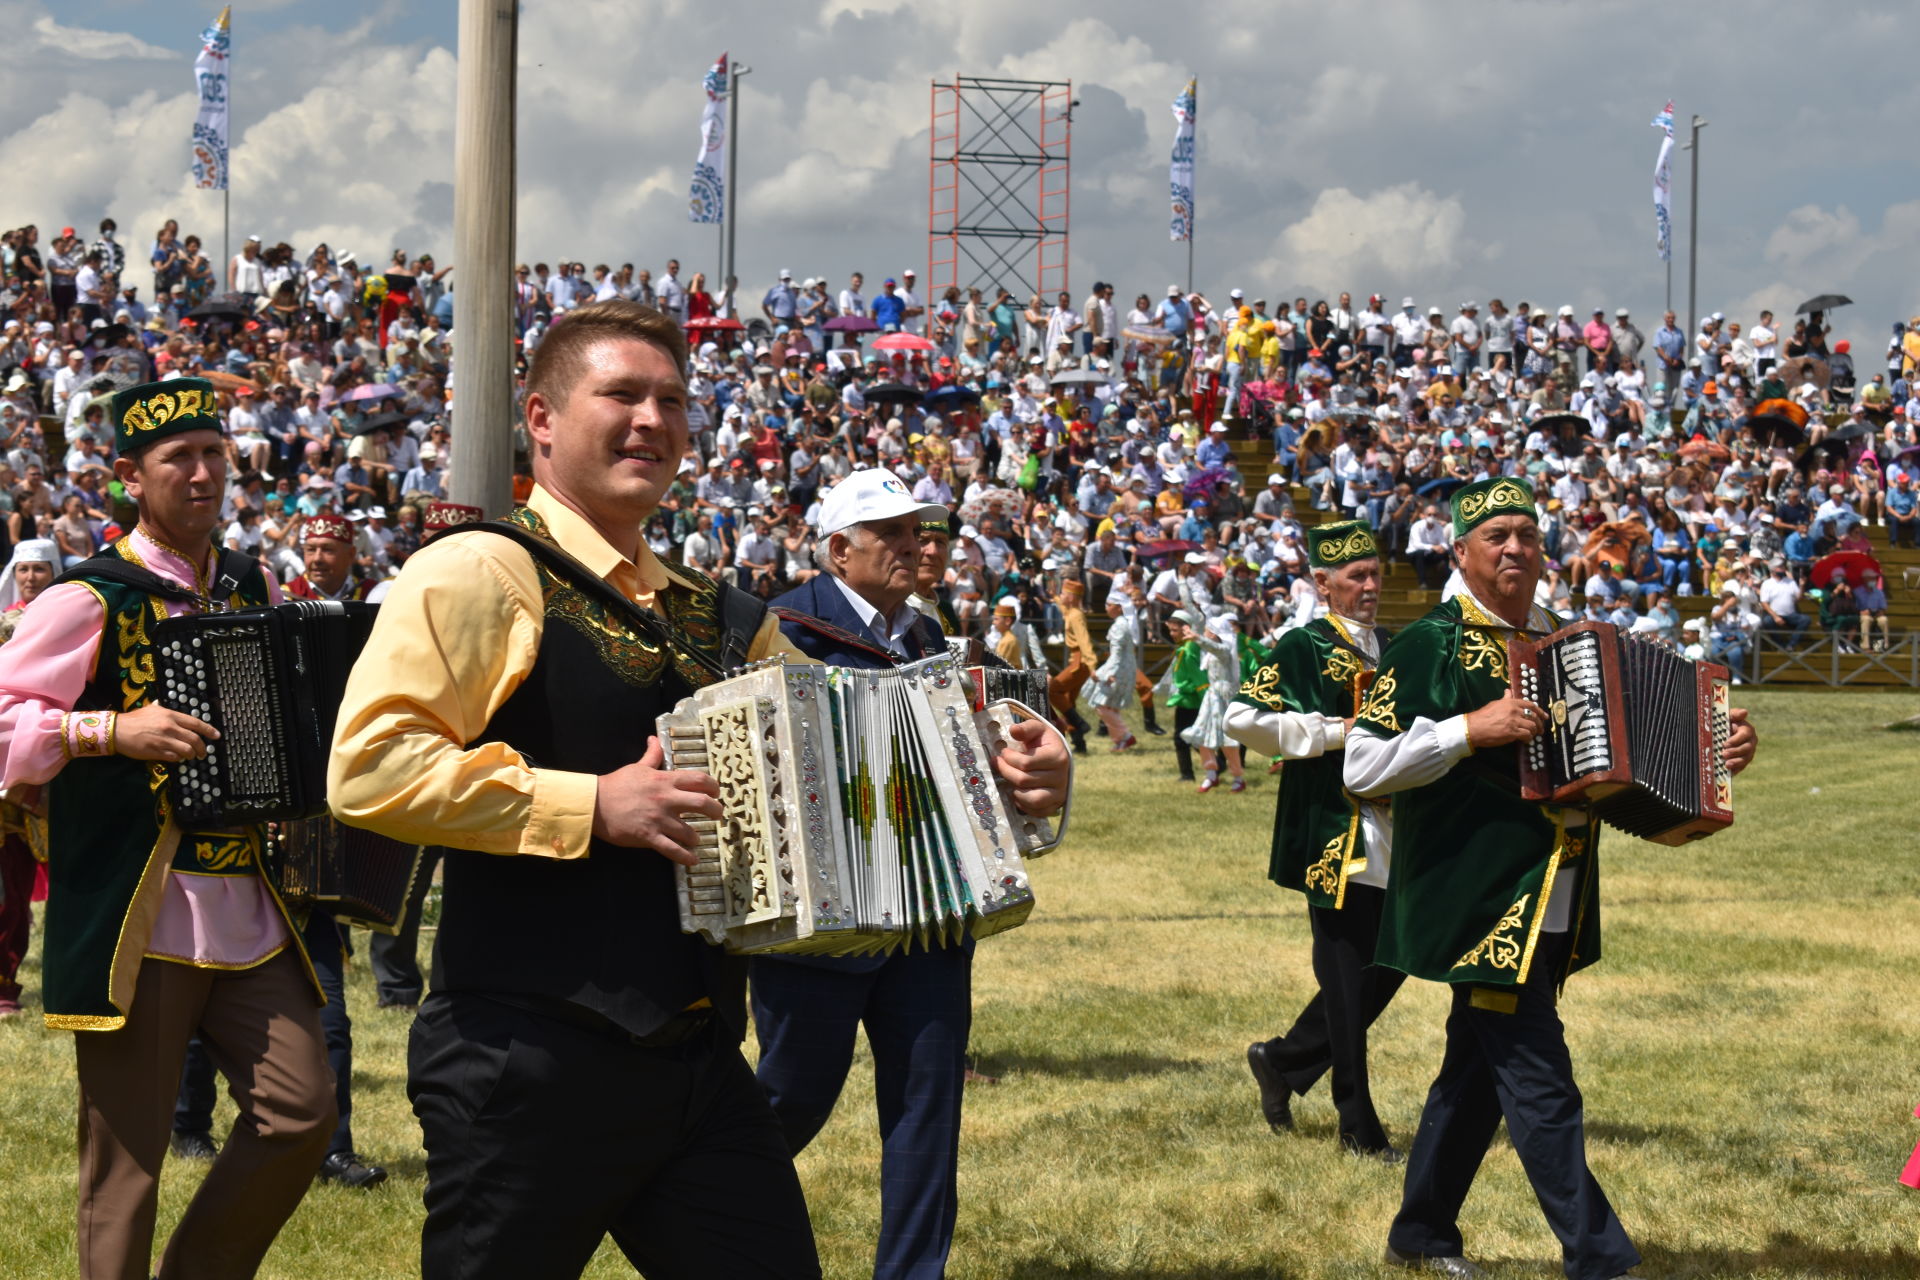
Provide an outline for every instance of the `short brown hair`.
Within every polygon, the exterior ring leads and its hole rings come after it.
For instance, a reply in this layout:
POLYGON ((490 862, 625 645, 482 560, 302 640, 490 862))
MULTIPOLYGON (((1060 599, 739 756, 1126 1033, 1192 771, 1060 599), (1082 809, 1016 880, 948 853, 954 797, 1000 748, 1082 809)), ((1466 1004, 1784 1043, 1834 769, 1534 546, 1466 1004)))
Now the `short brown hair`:
POLYGON ((656 309, 618 298, 585 305, 558 319, 536 348, 527 379, 528 395, 537 393, 554 405, 562 407, 569 392, 585 371, 585 353, 600 342, 628 339, 646 342, 665 349, 673 358, 676 369, 684 371, 688 357, 687 340, 676 322, 656 309))

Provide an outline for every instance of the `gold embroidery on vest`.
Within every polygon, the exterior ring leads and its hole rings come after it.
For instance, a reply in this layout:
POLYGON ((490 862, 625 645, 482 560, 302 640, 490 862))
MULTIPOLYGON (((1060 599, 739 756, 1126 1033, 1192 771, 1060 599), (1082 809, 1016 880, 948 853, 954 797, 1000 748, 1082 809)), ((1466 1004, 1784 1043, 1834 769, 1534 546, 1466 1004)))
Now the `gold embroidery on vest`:
POLYGON ((1395 733, 1403 732, 1395 711, 1397 692, 1397 681, 1392 671, 1387 671, 1379 675, 1369 689, 1364 702, 1358 711, 1357 718, 1383 726, 1395 733))
POLYGON ((1514 935, 1523 930, 1526 909, 1532 894, 1523 894, 1504 914, 1491 932, 1457 961, 1453 969, 1469 967, 1483 962, 1493 969, 1519 970, 1522 951, 1522 940, 1514 935))
POLYGON ((1331 651, 1328 662, 1322 673, 1326 677, 1342 683, 1349 682, 1367 669, 1357 656, 1349 650, 1342 648, 1336 648, 1331 651))
POLYGON ((156 678, 153 657, 150 651, 144 608, 138 606, 118 616, 116 630, 123 702, 122 710, 131 710, 143 704, 147 697, 147 687, 156 678))
POLYGON ((1307 889, 1315 889, 1329 894, 1336 893, 1339 887, 1339 870, 1349 832, 1343 830, 1328 842, 1319 860, 1306 871, 1304 881, 1307 889))
POLYGON ((1269 664, 1260 668, 1240 686, 1239 695, 1264 707, 1276 710, 1284 709, 1284 702, 1279 689, 1279 670, 1277 665, 1269 664))

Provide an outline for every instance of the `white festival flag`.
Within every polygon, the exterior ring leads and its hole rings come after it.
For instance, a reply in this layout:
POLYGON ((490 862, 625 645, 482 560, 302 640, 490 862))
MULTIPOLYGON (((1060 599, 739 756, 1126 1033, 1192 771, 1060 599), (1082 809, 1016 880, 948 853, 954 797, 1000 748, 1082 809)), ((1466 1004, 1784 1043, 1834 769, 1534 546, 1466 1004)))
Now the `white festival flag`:
POLYGON ((230 46, 230 5, 202 34, 200 52, 194 63, 199 105, 192 136, 192 170, 197 189, 228 189, 230 46))
POLYGON ((1177 126, 1171 155, 1170 174, 1171 213, 1170 241, 1191 241, 1194 228, 1194 171, 1197 80, 1191 80, 1171 106, 1177 126))
POLYGON ((704 86, 707 99, 701 119, 701 147, 694 166, 689 207, 689 221, 697 223, 720 223, 723 219, 725 202, 726 120, 728 85, 728 55, 724 52, 705 75, 704 86))
POLYGON ((1652 122, 1652 127, 1663 129, 1664 133, 1654 172, 1653 198, 1656 214, 1658 251, 1662 261, 1671 261, 1671 232, 1670 201, 1671 189, 1670 158, 1673 147, 1673 103, 1669 101, 1662 112, 1652 122))

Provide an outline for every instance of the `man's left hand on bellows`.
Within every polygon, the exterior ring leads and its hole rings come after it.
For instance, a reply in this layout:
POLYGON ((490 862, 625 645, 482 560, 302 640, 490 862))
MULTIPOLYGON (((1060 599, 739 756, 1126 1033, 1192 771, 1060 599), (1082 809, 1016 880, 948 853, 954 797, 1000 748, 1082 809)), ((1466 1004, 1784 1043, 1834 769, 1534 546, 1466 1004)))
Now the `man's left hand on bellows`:
POLYGON ((1753 761, 1757 747, 1757 732, 1749 721, 1749 712, 1743 708, 1731 708, 1729 712, 1730 727, 1724 753, 1727 764, 1733 773, 1739 773, 1753 761))
POLYGON ((1022 811, 1037 817, 1051 816, 1065 806, 1068 797, 1072 758, 1060 736, 1040 720, 1023 720, 1012 725, 1010 731, 1011 743, 994 760, 994 768, 1012 788, 1016 804, 1022 811))

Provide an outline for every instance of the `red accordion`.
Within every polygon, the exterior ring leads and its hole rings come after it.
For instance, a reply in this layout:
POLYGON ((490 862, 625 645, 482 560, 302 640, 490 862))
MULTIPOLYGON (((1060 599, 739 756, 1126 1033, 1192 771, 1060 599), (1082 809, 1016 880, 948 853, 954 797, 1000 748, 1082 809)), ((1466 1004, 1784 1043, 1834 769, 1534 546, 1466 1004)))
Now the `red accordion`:
POLYGON ((1512 691, 1547 711, 1547 731, 1521 746, 1520 790, 1527 800, 1592 807, 1597 817, 1627 833, 1672 846, 1703 838, 1732 824, 1731 771, 1726 761, 1729 671, 1723 666, 1690 660, 1665 646, 1627 636, 1612 624, 1581 621, 1534 642, 1516 637, 1509 644, 1509 678, 1512 691))

